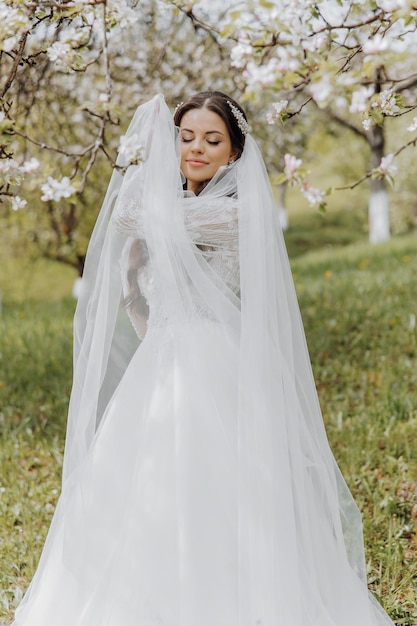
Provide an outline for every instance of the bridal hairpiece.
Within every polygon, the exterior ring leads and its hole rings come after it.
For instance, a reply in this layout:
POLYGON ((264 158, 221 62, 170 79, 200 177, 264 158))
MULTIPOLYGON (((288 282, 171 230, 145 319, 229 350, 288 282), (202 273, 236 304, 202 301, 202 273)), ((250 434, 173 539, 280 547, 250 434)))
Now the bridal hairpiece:
POLYGON ((231 101, 227 100, 227 104, 228 104, 232 112, 232 113, 236 120, 239 128, 244 136, 248 135, 249 129, 249 125, 245 118, 243 114, 231 101))
MULTIPOLYGON (((231 101, 227 100, 226 102, 230 108, 240 130, 245 137, 249 131, 249 125, 243 114, 231 101)), ((178 110, 185 102, 181 102, 176 105, 173 113, 174 117, 178 110)))

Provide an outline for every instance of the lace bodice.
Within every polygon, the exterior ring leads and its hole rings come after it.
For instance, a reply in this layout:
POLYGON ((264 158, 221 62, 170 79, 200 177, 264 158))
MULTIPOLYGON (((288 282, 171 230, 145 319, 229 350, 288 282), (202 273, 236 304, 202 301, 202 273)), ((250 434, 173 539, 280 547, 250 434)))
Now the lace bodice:
MULTIPOLYGON (((122 277, 127 309, 139 336, 143 336, 147 325, 162 324, 165 318, 163 298, 155 279, 152 263, 148 256, 145 236, 144 215, 135 200, 116 206, 112 219, 113 226, 121 233, 130 237, 125 247, 122 263, 122 277)), ((239 258, 238 235, 238 214, 237 201, 229 197, 209 199, 199 202, 194 198, 185 198, 182 204, 185 228, 190 240, 194 244, 196 254, 201 255, 210 267, 235 294, 239 297, 239 258)), ((208 316, 195 291, 193 315, 201 317, 208 316)))
POLYGON ((238 215, 237 200, 226 197, 209 201, 198 207, 194 205, 187 206, 187 200, 185 200, 184 217, 188 234, 193 242, 198 248, 210 266, 237 295, 239 294, 239 259, 238 236, 238 215))

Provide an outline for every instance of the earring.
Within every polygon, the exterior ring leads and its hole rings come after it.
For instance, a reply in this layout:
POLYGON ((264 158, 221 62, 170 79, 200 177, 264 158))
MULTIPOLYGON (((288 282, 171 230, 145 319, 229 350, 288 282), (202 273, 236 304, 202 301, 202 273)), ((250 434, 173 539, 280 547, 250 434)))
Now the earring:
POLYGON ((230 159, 228 162, 228 165, 232 165, 230 164, 234 163, 234 159, 230 159))

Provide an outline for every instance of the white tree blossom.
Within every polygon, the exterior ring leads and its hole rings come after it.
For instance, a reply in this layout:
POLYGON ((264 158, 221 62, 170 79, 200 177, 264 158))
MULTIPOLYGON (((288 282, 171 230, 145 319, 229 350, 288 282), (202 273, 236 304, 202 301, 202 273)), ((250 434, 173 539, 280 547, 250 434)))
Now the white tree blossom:
POLYGON ((143 154, 143 146, 139 144, 139 136, 135 133, 130 136, 121 136, 118 150, 120 155, 124 157, 128 163, 138 162, 142 158, 143 154))
MULTIPOLYGON (((6 206, 12 206, 13 197, 24 198, 26 193, 44 197, 62 202, 69 188, 81 195, 96 163, 103 157, 116 168, 117 139, 123 132, 124 121, 140 102, 159 91, 174 105, 191 92, 211 86, 239 94, 245 90, 246 106, 263 108, 264 122, 274 125, 266 136, 268 161, 297 183, 309 201, 321 204, 324 196, 307 179, 301 164, 294 170, 283 159, 287 152, 301 156, 291 139, 280 141, 291 119, 300 114, 305 120, 319 114, 344 124, 364 140, 371 154, 369 168, 362 179, 381 186, 394 175, 393 162, 384 167, 386 117, 393 123, 415 108, 416 95, 415 62, 417 51, 417 7, 414 0, 285 0, 253 0, 212 3, 207 0, 75 0, 67 3, 0 0, 0 49, 5 52, 0 59, 0 194, 6 206)), ((139 161, 143 154, 138 146, 124 144, 122 139, 118 152, 127 163, 139 161)), ((72 233, 78 221, 61 207, 62 232, 56 232, 58 240, 68 229, 72 233)), ((404 132, 396 134, 391 153, 396 155, 414 142, 404 132)), ((414 121, 407 132, 416 130, 414 121)))
MULTIPOLYGON (((230 60, 243 69, 247 97, 258 101, 269 96, 276 102, 288 100, 289 104, 284 111, 267 112, 268 123, 282 122, 297 113, 308 114, 307 102, 312 103, 328 115, 329 119, 349 129, 366 142, 370 155, 368 170, 361 178, 347 186, 354 187, 362 181, 370 180, 370 193, 375 195, 372 204, 373 223, 381 223, 377 215, 379 202, 384 219, 388 219, 388 200, 384 186, 385 179, 390 180, 394 171, 392 162, 385 170, 385 118, 397 119, 416 108, 417 82, 415 74, 415 60, 417 53, 417 6, 414 0, 321 0, 249 0, 225 12, 220 27, 209 19, 205 23, 205 29, 236 42, 230 60)), ((395 135, 396 146, 392 153, 397 156, 405 149, 415 148, 417 141, 409 140, 402 130, 395 135)), ((175 0, 175 4, 182 7, 196 24, 200 23, 198 9, 204 2, 195 0, 191 12, 186 1, 175 0)), ((305 176, 296 176, 301 191, 305 192, 305 176)), ((320 199, 321 194, 313 192, 307 187, 308 199, 320 199)), ((383 241, 389 229, 386 224, 379 229, 383 241)), ((377 241, 379 236, 375 235, 370 240, 377 241)))
POLYGON ((49 176, 46 183, 41 184, 41 189, 43 193, 41 200, 46 202, 51 200, 58 201, 62 198, 68 198, 76 192, 75 188, 71 185, 69 177, 64 177, 60 180, 56 180, 51 176, 49 176))
POLYGON ((231 51, 231 63, 233 67, 241 68, 245 67, 249 60, 253 55, 253 49, 249 42, 245 39, 241 39, 239 43, 234 46, 231 51))
POLYGON ((282 121, 286 114, 289 101, 282 98, 279 102, 273 102, 272 104, 273 112, 267 112, 266 117, 267 123, 271 125, 278 121, 282 121))
POLYGON ((293 181, 297 177, 298 171, 302 164, 302 160, 298 159, 294 156, 287 153, 284 157, 284 164, 285 162, 284 172, 287 177, 289 181, 293 181))
POLYGON ((40 164, 39 160, 34 157, 32 157, 32 158, 24 162, 22 166, 21 165, 21 170, 25 173, 32 173, 38 170, 40 166, 40 164))
POLYGON ((31 28, 31 24, 30 19, 26 12, 17 6, 13 6, 14 3, 5 2, 0 0, 0 49, 10 53, 17 44, 22 34, 31 28))
POLYGON ((308 183, 304 183, 301 187, 301 191, 311 206, 320 205, 323 201, 325 196, 325 192, 319 189, 312 186, 308 183))
POLYGON ((409 132, 413 132, 417 130, 417 117, 414 117, 411 125, 407 127, 407 129, 409 132))
POLYGON ((12 208, 15 212, 16 211, 26 206, 27 202, 25 199, 23 199, 16 195, 17 196, 12 197, 12 208))
POLYGON ((394 154, 389 154, 382 158, 379 167, 375 171, 375 173, 379 174, 384 177, 391 177, 397 171, 397 166, 393 162, 394 158, 394 154))
POLYGON ((361 87, 356 90, 352 93, 351 103, 348 110, 352 113, 363 113, 368 110, 369 104, 369 100, 372 96, 374 92, 373 86, 366 87, 361 87))

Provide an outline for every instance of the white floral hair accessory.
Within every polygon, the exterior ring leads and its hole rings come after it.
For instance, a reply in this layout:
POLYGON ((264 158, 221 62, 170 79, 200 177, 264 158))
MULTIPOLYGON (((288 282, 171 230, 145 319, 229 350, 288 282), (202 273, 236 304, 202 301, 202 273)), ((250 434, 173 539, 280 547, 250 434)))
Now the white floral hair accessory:
POLYGON ((227 104, 228 104, 232 112, 232 113, 236 120, 239 128, 244 136, 248 135, 249 129, 249 125, 245 118, 243 114, 231 101, 227 100, 227 104))
POLYGON ((183 101, 179 103, 175 106, 175 107, 173 115, 175 115, 177 111, 184 103, 183 101))

